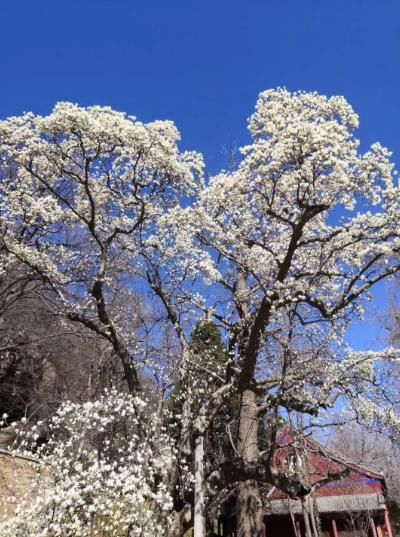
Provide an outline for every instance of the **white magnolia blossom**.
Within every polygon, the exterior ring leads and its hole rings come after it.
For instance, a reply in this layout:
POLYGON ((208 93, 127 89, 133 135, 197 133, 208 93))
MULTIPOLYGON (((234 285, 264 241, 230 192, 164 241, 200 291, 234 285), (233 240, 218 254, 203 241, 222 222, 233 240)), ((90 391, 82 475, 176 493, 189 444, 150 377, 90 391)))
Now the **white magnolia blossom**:
MULTIPOLYGON (((201 249, 215 250, 228 265, 231 260, 239 264, 254 277, 254 301, 258 298, 257 288, 276 302, 310 302, 318 297, 329 313, 345 291, 356 292, 367 282, 383 258, 389 258, 399 247, 397 212, 399 205, 399 189, 394 179, 388 151, 376 144, 364 156, 358 153, 358 142, 352 133, 357 125, 357 117, 343 98, 326 98, 316 94, 299 93, 294 94, 281 90, 261 93, 255 113, 250 120, 249 128, 254 140, 253 144, 243 149, 245 157, 237 172, 218 174, 202 193, 193 209, 180 213, 179 226, 185 230, 187 237, 200 238, 201 249), (295 248, 285 278, 278 276, 292 243, 295 248)), ((210 277, 215 277, 217 267, 214 258, 209 258, 210 277)), ((176 243, 180 246, 184 243, 180 233, 176 243)), ((226 277, 226 267, 221 279, 226 277)))
POLYGON ((34 442, 35 431, 30 430, 16 452, 36 459, 41 476, 38 484, 39 492, 35 499, 30 494, 20 500, 16 517, 0 525, 0 537, 61 537, 68 536, 95 537, 113 537, 130 535, 139 536, 168 535, 169 516, 172 508, 172 499, 166 486, 165 479, 174 458, 173 444, 156 419, 145 417, 146 403, 139 399, 113 391, 105 393, 99 400, 82 404, 65 403, 51 420, 49 426, 50 440, 43 446, 38 448, 34 442))
MULTIPOLYGON (((239 452, 247 462, 257 462, 257 418, 264 409, 319 415, 346 398, 365 420, 396 429, 395 412, 381 403, 390 395, 378 377, 398 360, 390 349, 381 355, 351 353, 342 343, 351 319, 361 317, 372 286, 399 271, 400 235, 398 223, 400 191, 390 153, 378 143, 362 154, 355 134, 359 119, 344 98, 278 89, 262 92, 248 126, 253 142, 242 150, 243 158, 236 171, 221 171, 204 186, 202 157, 195 153, 180 153, 177 146, 179 135, 172 123, 156 121, 145 126, 129 116, 101 107, 84 108, 61 102, 47 118, 30 114, 0 122, 0 233, 4 259, 0 258, 0 272, 12 259, 23 263, 53 291, 71 320, 77 320, 109 339, 121 357, 128 378, 136 341, 132 330, 139 301, 132 303, 134 286, 143 297, 149 290, 161 302, 182 351, 173 365, 186 389, 182 393, 182 442, 178 455, 190 454, 191 426, 199 414, 204 432, 236 389, 245 403, 239 405, 239 452), (228 343, 227 361, 219 369, 192 359, 188 350, 188 332, 204 314, 218 322, 228 343)), ((120 521, 133 532, 145 521, 144 535, 151 535, 162 504, 169 510, 168 493, 155 475, 168 464, 161 433, 153 436, 161 441, 148 455, 132 411, 132 423, 137 429, 121 452, 109 443, 106 460, 77 445, 53 446, 60 460, 79 452, 65 474, 72 476, 67 489, 75 497, 71 502, 72 535, 84 535, 89 520, 104 520, 115 510, 115 532, 120 521), (109 491, 111 501, 87 504, 81 496, 83 490, 98 498, 101 489, 109 491), (83 505, 96 505, 96 516, 90 515, 83 505), (81 455, 91 464, 78 466, 81 455), (143 480, 143 495, 134 487, 143 480), (141 506, 128 512, 128 505, 141 506), (111 462, 111 450, 117 465, 111 462)), ((183 456, 174 468, 176 476, 191 477, 183 456)), ((57 537, 65 520, 61 515, 50 529, 57 537)), ((60 480, 58 498, 69 497, 60 480)), ((84 421, 69 435, 73 444, 84 421)), ((26 517, 19 522, 35 524, 36 518, 26 517)), ((158 365, 148 362, 145 374, 158 365)), ((68 502, 57 513, 69 512, 68 502)), ((100 417, 94 420, 101 433, 100 417)), ((258 494, 250 488, 242 494, 258 494)), ((156 346, 161 334, 155 330, 156 346)), ((145 430, 145 442, 152 438, 145 430)), ((247 506, 244 496, 238 502, 247 506)))
POLYGON ((56 105, 52 113, 43 117, 29 113, 0 122, 0 274, 13 262, 22 264, 30 275, 48 288, 58 310, 72 321, 81 323, 107 340, 122 363, 131 393, 137 389, 137 374, 131 364, 142 350, 134 329, 138 315, 139 300, 134 283, 141 271, 149 237, 154 235, 158 220, 168 210, 184 202, 198 191, 203 182, 203 161, 199 153, 178 151, 179 132, 171 121, 155 121, 144 125, 132 117, 105 107, 82 108, 74 104, 62 102, 56 105))
MULTIPOLYGON (((370 291, 375 284, 399 271, 400 235, 398 221, 400 194, 397 176, 387 150, 377 143, 362 155, 355 134, 359 119, 342 97, 327 98, 318 94, 277 90, 262 93, 248 125, 253 143, 243 149, 243 159, 237 170, 218 174, 201 191, 192 205, 183 209, 177 206, 163 217, 163 231, 158 234, 158 250, 164 252, 164 270, 184 300, 191 300, 187 283, 178 281, 183 269, 205 299, 198 306, 213 316, 226 332, 233 361, 228 382, 233 380, 240 390, 254 390, 254 405, 259 404, 259 411, 271 412, 276 409, 283 416, 296 412, 312 417, 306 422, 322 425, 339 409, 356 409, 363 394, 362 407, 380 408, 387 428, 395 432, 398 422, 387 384, 376 379, 396 361, 391 349, 379 355, 352 353, 344 345, 346 331, 353 317, 362 318, 365 301, 371 298, 370 291)), ((237 453, 248 451, 251 462, 256 456, 257 433, 244 408, 242 423, 249 422, 248 447, 239 445, 237 453)))
POLYGON ((207 283, 214 282, 213 293, 218 293, 224 309, 230 308, 223 318, 235 320, 240 312, 240 298, 237 285, 238 271, 244 275, 243 301, 247 302, 247 318, 240 323, 253 322, 261 309, 265 314, 267 332, 282 325, 289 311, 295 309, 298 323, 337 322, 331 333, 334 342, 342 328, 338 326, 351 314, 363 314, 363 303, 375 283, 397 271, 400 240, 398 217, 400 206, 400 192, 389 151, 376 144, 366 154, 360 154, 354 133, 359 119, 343 97, 326 98, 315 93, 291 93, 285 90, 270 90, 260 95, 255 112, 248 124, 254 142, 243 149, 244 158, 237 171, 222 173, 212 178, 209 185, 201 191, 195 204, 185 209, 174 208, 170 218, 165 217, 171 259, 177 264, 182 259, 196 260, 193 272, 207 283))
POLYGON ((387 405, 378 404, 371 400, 362 396, 360 396, 357 400, 356 404, 353 404, 354 408, 350 410, 349 415, 356 413, 359 422, 368 427, 366 428, 388 435, 395 446, 400 445, 400 419, 395 409, 391 405, 385 404, 387 405))

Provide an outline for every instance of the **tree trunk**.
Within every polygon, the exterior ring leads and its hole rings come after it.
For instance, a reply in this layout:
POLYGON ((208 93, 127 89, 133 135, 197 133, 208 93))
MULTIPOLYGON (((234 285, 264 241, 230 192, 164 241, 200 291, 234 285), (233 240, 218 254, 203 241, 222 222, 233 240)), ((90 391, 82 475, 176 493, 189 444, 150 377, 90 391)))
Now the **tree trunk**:
POLYGON ((315 536, 316 537, 320 537, 322 533, 321 530, 321 523, 319 514, 315 497, 311 495, 307 498, 309 499, 310 513, 311 520, 313 532, 315 536))
MULTIPOLYGON (((263 515, 260 495, 257 481, 253 480, 247 480, 239 483, 238 487, 237 506, 236 510, 237 514, 237 537, 262 537, 262 531, 263 515)), ((253 462, 257 461, 258 455, 258 428, 257 397, 255 392, 249 388, 243 391, 241 398, 239 424, 239 453, 245 462, 253 462)))
POLYGON ((168 534, 169 537, 182 537, 191 526, 190 522, 191 520, 191 508, 190 504, 185 504, 180 511, 173 511, 171 519, 171 523, 168 534))
POLYGON ((171 460, 170 465, 164 477, 164 482, 173 497, 173 503, 174 505, 167 537, 182 537, 185 533, 192 525, 192 506, 182 498, 178 485, 179 481, 179 462, 176 460, 171 460))
POLYGON ((301 500, 303 516, 305 528, 305 533, 306 537, 313 537, 310 522, 309 512, 306 498, 302 497, 301 500))
POLYGON ((204 453, 204 436, 198 436, 195 440, 195 445, 194 462, 195 470, 194 513, 194 533, 193 537, 204 537, 205 533, 204 503, 204 467, 203 463, 204 453))

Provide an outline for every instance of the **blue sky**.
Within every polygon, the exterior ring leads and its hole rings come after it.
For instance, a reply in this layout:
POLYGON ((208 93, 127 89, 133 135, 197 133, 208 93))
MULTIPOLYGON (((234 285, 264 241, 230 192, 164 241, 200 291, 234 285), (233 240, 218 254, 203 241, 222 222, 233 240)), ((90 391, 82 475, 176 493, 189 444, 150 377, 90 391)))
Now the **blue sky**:
MULTIPOLYGON (((292 90, 315 90, 323 94, 343 94, 361 116, 360 136, 363 149, 376 140, 392 149, 397 163, 400 152, 400 0, 141 0, 2 0, 0 15, 0 117, 19 114, 27 110, 46 114, 58 100, 69 100, 83 105, 104 104, 135 115, 143 121, 155 119, 173 119, 182 133, 184 147, 196 149, 204 154, 208 168, 212 173, 224 164, 224 146, 247 143, 246 119, 252 111, 259 91, 283 85, 292 90)), ((373 321, 367 330, 366 325, 354 329, 351 339, 357 345, 367 340, 373 342, 380 333, 373 321)))

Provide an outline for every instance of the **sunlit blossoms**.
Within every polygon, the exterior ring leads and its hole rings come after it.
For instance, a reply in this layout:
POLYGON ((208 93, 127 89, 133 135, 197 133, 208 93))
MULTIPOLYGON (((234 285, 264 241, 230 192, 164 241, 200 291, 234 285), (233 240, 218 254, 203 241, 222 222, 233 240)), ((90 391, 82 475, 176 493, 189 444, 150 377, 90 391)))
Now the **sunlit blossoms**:
POLYGON ((138 380, 131 358, 139 346, 131 331, 134 314, 131 307, 135 298, 129 285, 138 270, 144 242, 157 226, 157 220, 166 210, 178 204, 181 198, 194 195, 202 183, 203 165, 201 156, 194 152, 180 152, 178 148, 179 132, 171 121, 155 121, 145 125, 132 117, 105 107, 82 108, 70 103, 59 103, 49 116, 43 117, 31 114, 10 118, 0 123, 0 222, 2 253, 0 257, 0 271, 13 261, 22 263, 35 279, 39 280, 57 296, 57 306, 68 318, 93 330, 109 342, 121 360, 131 393, 138 389, 138 380))
POLYGON ((49 441, 37 450, 34 441, 35 432, 31 430, 20 438, 21 444, 16 453, 23 453, 36 459, 38 468, 42 473, 38 494, 36 498, 28 496, 20 502, 18 517, 0 526, 0 536, 40 537, 45 536, 57 537, 66 536, 126 536, 129 529, 130 535, 151 536, 155 534, 168 535, 169 516, 171 509, 171 497, 165 483, 166 476, 174 458, 172 441, 160 429, 161 425, 155 420, 146 418, 146 405, 142 400, 114 392, 109 392, 96 401, 83 404, 64 404, 49 423, 49 441), (29 445, 33 448, 33 452, 28 450, 29 445), (43 479, 44 470, 47 478, 43 479))
POLYGON ((107 536, 166 534, 183 537, 206 497, 209 502, 229 486, 237 487, 237 533, 243 537, 261 536, 262 516, 257 480, 259 476, 296 497, 302 484, 272 467, 274 441, 281 420, 290 421, 295 412, 310 429, 327 421, 337 406, 348 411, 347 416, 380 428, 397 441, 400 429, 395 410, 395 386, 383 379, 392 377, 399 358, 393 348, 379 353, 355 353, 344 345, 347 330, 354 318, 360 319, 375 285, 400 272, 399 185, 390 152, 377 142, 363 153, 356 135, 359 118, 344 98, 280 89, 261 93, 248 125, 252 141, 241 150, 242 160, 235 169, 218 173, 204 184, 202 156, 178 150, 179 133, 171 122, 157 121, 145 125, 131 117, 104 107, 85 108, 61 102, 47 118, 28 114, 0 122, 0 270, 7 271, 10 263, 20 263, 35 282, 40 282, 54 314, 81 325, 95 337, 99 337, 120 361, 118 381, 127 385, 129 397, 110 392, 95 402, 62 407, 51 422, 51 439, 36 452, 54 480, 34 510, 18 518, 9 535, 88 536, 94 531, 107 536), (190 342, 200 319, 220 343, 210 349, 200 344, 195 352, 190 342), (207 477, 203 473, 203 447, 193 464, 194 446, 202 446, 220 441, 220 459, 207 457, 207 477), (157 401, 156 417, 152 421, 140 398, 147 389, 157 401), (262 446, 258 429, 264 427, 270 443, 262 446), (196 511, 193 496, 201 500, 196 511))
MULTIPOLYGON (((242 150, 243 159, 236 170, 217 174, 201 192, 192 207, 174 210, 174 219, 165 219, 165 226, 170 228, 169 241, 175 235, 175 255, 170 255, 172 266, 187 258, 200 260, 193 271, 200 281, 212 285, 208 300, 214 315, 230 336, 230 350, 236 357, 235 368, 228 369, 227 383, 234 378, 241 402, 237 450, 248 464, 258 460, 256 421, 261 409, 277 409, 282 413, 300 412, 306 415, 315 415, 332 406, 339 397, 357 397, 357 390, 348 389, 348 385, 359 384, 360 369, 344 358, 343 337, 351 319, 362 316, 364 303, 376 283, 398 272, 400 243, 398 221, 400 194, 397 177, 388 150, 376 143, 365 153, 360 153, 359 142, 355 136, 359 119, 343 97, 328 98, 314 93, 293 93, 280 89, 262 93, 248 125, 253 142, 242 150)), ((249 536, 255 526, 260 533, 262 521, 257 508, 259 495, 256 483, 238 492, 238 534, 249 536), (249 517, 247 505, 255 506, 249 517)))

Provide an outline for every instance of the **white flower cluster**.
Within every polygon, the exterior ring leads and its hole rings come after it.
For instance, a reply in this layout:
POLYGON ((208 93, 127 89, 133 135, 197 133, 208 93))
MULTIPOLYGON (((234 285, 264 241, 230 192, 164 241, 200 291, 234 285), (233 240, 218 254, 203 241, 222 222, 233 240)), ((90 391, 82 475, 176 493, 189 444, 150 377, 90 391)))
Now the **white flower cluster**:
POLYGON ((359 142, 353 135, 359 119, 342 96, 329 98, 313 93, 293 93, 280 89, 262 93, 249 123, 253 143, 243 149, 244 157, 237 171, 217 174, 198 197, 196 204, 185 210, 175 209, 169 222, 168 237, 169 259, 186 259, 190 274, 195 273, 207 283, 214 282, 234 291, 238 266, 245 275, 250 308, 256 311, 263 300, 269 302, 271 312, 297 303, 313 311, 316 318, 333 319, 350 305, 353 312, 362 316, 362 304, 356 300, 359 296, 367 299, 370 286, 378 279, 396 270, 400 239, 396 217, 400 209, 400 192, 388 151, 379 144, 374 144, 364 156, 358 153, 359 142))
POLYGON ((104 394, 99 400, 82 404, 67 403, 61 407, 49 424, 50 439, 46 445, 39 448, 32 443, 32 433, 26 435, 18 451, 36 458, 43 475, 44 468, 48 477, 39 483, 40 494, 35 498, 27 498, 21 502, 17 517, 0 525, 0 537, 53 537, 76 536, 85 537, 106 536, 113 537, 130 535, 151 536, 157 534, 167 536, 171 499, 164 480, 174 457, 171 439, 159 430, 159 425, 155 419, 145 415, 147 405, 139 399, 112 391, 104 394), (27 452, 28 445, 36 449, 27 452))
MULTIPOLYGON (((95 282, 102 284, 103 294, 109 300, 119 292, 116 275, 127 275, 130 279, 137 269, 138 256, 147 237, 153 234, 159 217, 181 200, 196 194, 202 185, 204 164, 201 155, 195 152, 181 152, 177 146, 181 135, 171 121, 156 121, 144 124, 131 117, 107 107, 96 106, 84 108, 71 103, 58 103, 50 115, 43 117, 28 113, 20 117, 12 117, 0 122, 0 230, 7 230, 2 236, 2 245, 8 254, 3 263, 15 261, 24 264, 28 270, 52 288, 68 311, 90 316, 96 311, 97 304, 92 292, 95 282)), ((124 326, 115 321, 120 333, 124 332, 124 326)), ((4 269, 0 259, 0 272, 4 269)), ((129 299, 119 302, 129 304, 129 299)))
MULTIPOLYGON (((248 125, 253 143, 242 149, 243 160, 235 171, 222 171, 203 185, 203 161, 199 154, 178 151, 179 133, 170 121, 157 121, 145 125, 128 116, 103 107, 82 108, 70 103, 60 103, 47 118, 27 114, 0 122, 0 233, 5 256, 0 259, 0 273, 15 260, 49 287, 61 312, 111 341, 125 366, 140 351, 135 324, 138 309, 153 296, 161 303, 184 352, 175 352, 175 341, 169 343, 174 371, 180 370, 184 386, 179 397, 185 434, 191 420, 212 397, 215 388, 226 383, 226 370, 242 389, 255 383, 268 404, 315 415, 334 404, 339 393, 356 401, 365 390, 359 409, 368 420, 395 426, 394 414, 383 409, 380 415, 374 409, 380 394, 370 392, 376 386, 376 356, 343 352, 343 336, 351 318, 363 315, 363 303, 376 283, 398 272, 400 190, 389 152, 378 143, 361 155, 355 133, 359 119, 344 98, 278 89, 262 93, 248 125), (187 334, 204 312, 218 320, 229 341, 231 363, 213 364, 212 355, 201 362, 186 353, 187 334)), ((166 530, 171 501, 164 477, 174 460, 171 444, 156 421, 150 421, 140 400, 112 392, 93 404, 64 406, 51 423, 51 442, 36 453, 54 480, 31 510, 17 518, 17 526, 3 527, 0 537, 103 535, 154 535, 166 530)), ((145 338, 142 366, 146 374, 171 374, 156 352, 148 359, 148 337, 158 350, 163 337, 159 323, 145 338)), ((181 465, 183 480, 190 482, 190 473, 181 465)), ((394 362, 390 351, 380 362, 394 362)))
POLYGON ((376 431, 383 432, 389 436, 395 445, 400 445, 400 418, 398 414, 392 406, 387 404, 385 405, 379 404, 364 397, 359 397, 355 406, 355 410, 359 421, 364 424, 369 428, 376 431))

